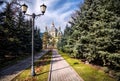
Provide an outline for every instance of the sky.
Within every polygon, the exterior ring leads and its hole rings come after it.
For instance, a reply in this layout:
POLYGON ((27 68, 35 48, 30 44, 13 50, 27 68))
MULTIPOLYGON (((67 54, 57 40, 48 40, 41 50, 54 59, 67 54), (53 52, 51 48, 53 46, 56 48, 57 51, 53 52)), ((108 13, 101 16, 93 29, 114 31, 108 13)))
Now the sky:
POLYGON ((42 32, 46 31, 45 30, 46 25, 48 28, 48 30, 51 26, 51 23, 54 22, 56 28, 57 28, 61 27, 61 31, 63 32, 65 28, 65 27, 70 19, 71 15, 76 12, 74 11, 77 10, 78 10, 81 3, 83 3, 83 0, 28 0, 32 2, 25 2, 28 6, 28 11, 25 13, 30 13, 31 15, 34 11, 35 14, 37 14, 41 13, 40 9, 40 5, 42 5, 44 3, 47 7, 45 14, 41 16, 36 18, 35 21, 35 25, 42 30, 40 31, 42 32))
MULTIPOLYGON (((65 28, 65 27, 70 19, 72 14, 75 13, 75 10, 78 10, 80 5, 81 4, 85 1, 83 0, 20 0, 20 4, 21 4, 25 3, 28 7, 28 9, 26 13, 29 14, 35 13, 36 15, 41 13, 40 6, 41 5, 44 3, 47 7, 45 14, 41 16, 36 18, 35 21, 35 26, 36 26, 42 31, 40 32, 44 32, 45 30, 46 25, 48 28, 48 30, 51 26, 52 22, 54 22, 56 28, 57 28, 61 27, 61 31, 63 32, 65 28)), ((29 20, 29 17, 25 17, 28 18, 29 20)))

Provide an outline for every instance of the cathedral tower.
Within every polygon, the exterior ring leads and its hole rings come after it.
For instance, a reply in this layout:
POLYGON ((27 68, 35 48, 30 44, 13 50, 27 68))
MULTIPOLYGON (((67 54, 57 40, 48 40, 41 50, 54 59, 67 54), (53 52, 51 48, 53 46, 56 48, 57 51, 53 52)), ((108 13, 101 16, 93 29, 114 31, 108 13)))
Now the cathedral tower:
POLYGON ((46 44, 48 48, 57 48, 57 43, 60 39, 62 35, 61 28, 60 26, 58 29, 57 29, 54 24, 54 23, 53 21, 50 28, 49 26, 49 30, 47 26, 45 28, 45 32, 48 32, 49 38, 48 39, 48 43, 46 44))

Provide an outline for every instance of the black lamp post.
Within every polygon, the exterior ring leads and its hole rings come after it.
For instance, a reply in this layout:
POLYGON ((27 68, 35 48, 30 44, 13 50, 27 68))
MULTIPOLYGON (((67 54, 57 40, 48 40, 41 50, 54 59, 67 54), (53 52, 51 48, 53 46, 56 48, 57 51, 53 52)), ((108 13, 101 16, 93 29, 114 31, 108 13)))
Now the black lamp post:
POLYGON ((31 75, 34 76, 35 75, 34 62, 34 27, 35 17, 38 16, 44 15, 44 14, 46 10, 47 6, 43 4, 43 5, 40 6, 42 14, 39 14, 37 15, 34 13, 30 15, 31 14, 25 14, 27 10, 28 6, 25 4, 23 4, 21 8, 22 8, 22 11, 25 15, 33 17, 32 18, 32 56, 31 69, 31 75))

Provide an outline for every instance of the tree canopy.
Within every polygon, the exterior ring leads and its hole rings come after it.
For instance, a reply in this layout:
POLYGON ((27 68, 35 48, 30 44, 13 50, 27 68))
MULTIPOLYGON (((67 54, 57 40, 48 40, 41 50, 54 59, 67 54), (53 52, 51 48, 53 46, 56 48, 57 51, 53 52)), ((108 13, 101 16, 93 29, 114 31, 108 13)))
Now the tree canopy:
MULTIPOLYGON (((31 19, 29 20, 25 19, 25 17, 21 11, 20 7, 17 7, 20 5, 16 4, 13 0, 12 2, 5 2, 6 6, 0 11, 0 63, 2 63, 6 61, 8 55, 9 56, 16 57, 20 57, 26 54, 31 54, 31 39, 32 35, 31 37, 32 31, 31 32, 32 23, 31 25, 32 21, 31 19)), ((36 30, 34 27, 35 34, 34 36, 35 40, 34 38, 35 44, 35 51, 40 51, 42 48, 42 41, 40 35, 40 30, 36 28, 36 30)), ((5 1, 0 1, 0 7, 4 2, 5 1)))
POLYGON ((85 59, 91 63, 93 63, 101 65, 110 67, 110 68, 118 70, 118 68, 120 68, 120 29, 120 1, 118 0, 86 0, 83 2, 85 3, 81 5, 79 10, 77 10, 75 15, 72 16, 72 20, 70 21, 69 22, 71 26, 67 26, 64 32, 64 37, 61 39, 63 40, 60 44, 58 48, 63 51, 68 53, 74 55, 74 57, 82 59, 85 59))

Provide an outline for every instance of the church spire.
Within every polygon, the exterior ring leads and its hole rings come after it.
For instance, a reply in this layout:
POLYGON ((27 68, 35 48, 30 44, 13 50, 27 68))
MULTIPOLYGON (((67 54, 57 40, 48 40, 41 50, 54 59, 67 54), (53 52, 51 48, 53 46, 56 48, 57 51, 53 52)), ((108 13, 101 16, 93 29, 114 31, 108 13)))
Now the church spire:
POLYGON ((61 31, 61 27, 59 25, 59 31, 61 31))
POLYGON ((45 32, 48 32, 48 27, 46 25, 45 30, 45 32))
POLYGON ((54 32, 55 32, 56 28, 55 27, 54 22, 52 22, 51 31, 54 32))
POLYGON ((54 20, 52 23, 52 27, 56 27, 54 25, 54 20))

